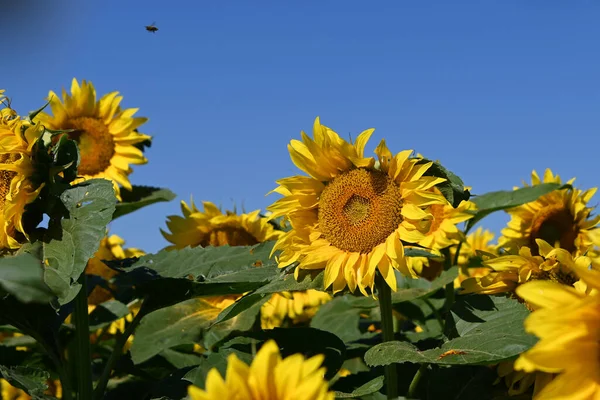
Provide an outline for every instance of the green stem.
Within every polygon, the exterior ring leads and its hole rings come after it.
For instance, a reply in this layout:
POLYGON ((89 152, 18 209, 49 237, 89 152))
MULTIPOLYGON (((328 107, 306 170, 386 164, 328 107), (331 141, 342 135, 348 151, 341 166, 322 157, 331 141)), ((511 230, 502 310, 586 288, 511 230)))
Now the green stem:
POLYGON ((409 399, 415 398, 419 383, 424 373, 427 368, 427 364, 421 364, 420 368, 418 369, 413 378, 411 382, 408 390, 407 397, 409 399))
POLYGON ((92 362, 91 357, 88 309, 86 276, 83 272, 78 281, 82 286, 75 299, 75 304, 73 316, 74 317, 76 342, 76 357, 71 361, 75 362, 77 374, 77 390, 78 400, 92 400, 93 387, 91 367, 92 362))
MULTIPOLYGON (((445 305, 446 311, 449 311, 454 303, 455 297, 454 280, 445 286, 446 303, 445 305)), ((442 253, 444 256, 444 270, 449 270, 453 265, 451 257, 449 248, 442 249, 442 253)), ((456 249, 459 250, 461 249, 456 249)))
POLYGON ((122 334, 118 336, 114 348, 103 370, 102 374, 94 391, 94 399, 98 400, 102 399, 112 371, 116 363, 123 353, 123 349, 129 337, 131 336, 145 314, 143 304, 138 313, 122 334))
MULTIPOLYGON (((394 331, 392 307, 391 290, 381 275, 377 272, 375 279, 375 284, 376 284, 381 316, 383 342, 394 341, 394 331)), ((398 396, 397 371, 396 364, 392 363, 384 367, 387 390, 387 399, 396 399, 398 396)))

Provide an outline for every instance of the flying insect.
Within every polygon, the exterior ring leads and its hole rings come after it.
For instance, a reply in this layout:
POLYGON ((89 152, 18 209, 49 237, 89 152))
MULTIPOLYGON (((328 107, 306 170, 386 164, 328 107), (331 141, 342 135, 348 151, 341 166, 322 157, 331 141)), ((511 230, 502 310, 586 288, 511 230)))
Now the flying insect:
POLYGON ((155 22, 154 21, 151 25, 145 26, 145 29, 149 32, 155 33, 159 29, 155 26, 155 22))

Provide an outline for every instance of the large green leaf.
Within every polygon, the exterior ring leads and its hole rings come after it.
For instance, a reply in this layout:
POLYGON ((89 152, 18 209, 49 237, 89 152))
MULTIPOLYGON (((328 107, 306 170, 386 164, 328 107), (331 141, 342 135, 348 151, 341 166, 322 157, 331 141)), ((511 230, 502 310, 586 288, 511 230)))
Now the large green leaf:
POLYGON ((105 302, 97 306, 89 315, 89 328, 91 332, 107 327, 113 322, 126 316, 131 312, 125 304, 113 299, 105 302))
POLYGON ((377 366, 403 362, 454 365, 463 365, 492 364, 512 358, 525 351, 534 345, 537 339, 533 336, 526 333, 523 327, 523 321, 530 314, 525 306, 515 300, 502 297, 493 297, 480 295, 462 296, 452 309, 450 323, 453 327, 455 338, 445 342, 441 347, 422 351, 411 343, 393 341, 380 344, 370 349, 365 355, 365 360, 368 365, 377 366))
MULTIPOLYGON (((446 179, 446 181, 436 186, 455 209, 463 201, 469 200, 470 194, 468 190, 466 190, 462 179, 450 171, 446 169, 438 162, 433 162, 433 165, 425 172, 424 176, 433 176, 446 179)), ((429 162, 432 160, 423 159, 420 163, 429 162)))
POLYGON ((115 219, 135 211, 146 206, 161 202, 165 202, 172 201, 176 196, 174 193, 167 189, 145 186, 140 186, 134 185, 130 191, 121 188, 121 195, 122 201, 117 204, 112 218, 115 219))
POLYGON ((458 275, 458 267, 454 267, 442 272, 441 275, 432 281, 421 278, 417 279, 413 279, 397 274, 397 291, 392 293, 392 302, 395 304, 399 303, 427 297, 432 295, 440 289, 444 287, 449 283, 453 282, 458 275))
POLYGON ((60 227, 56 226, 49 228, 51 234, 57 231, 59 237, 53 236, 43 245, 43 259, 46 265, 44 273, 44 280, 56 295, 60 304, 68 303, 75 297, 80 288, 77 280, 84 271, 88 261, 98 249, 100 241, 106 234, 106 226, 110 221, 115 209, 116 200, 113 185, 110 181, 102 179, 92 179, 66 189, 60 198, 69 215, 60 221, 60 227))
POLYGON ((275 260, 268 258, 274 242, 267 242, 253 246, 231 246, 186 248, 181 250, 163 251, 153 254, 143 256, 130 267, 124 269, 128 273, 116 278, 117 285, 126 285, 135 286, 140 295, 149 296, 145 308, 149 311, 175 304, 193 297, 219 295, 239 294, 259 288, 279 275, 280 271, 276 266, 275 260))
POLYGON ((377 302, 373 301, 357 303, 354 297, 346 294, 345 296, 337 297, 325 304, 320 306, 318 311, 311 321, 310 325, 311 327, 332 333, 336 335, 346 343, 361 339, 363 335, 359 328, 360 313, 367 309, 372 308, 377 306, 377 302))
POLYGON ((367 395, 378 392, 383 386, 384 378, 383 376, 379 376, 361 386, 350 393, 335 392, 335 399, 344 399, 349 398, 351 399, 360 398, 367 395))
POLYGON ((477 208, 474 217, 467 222, 467 231, 471 229, 475 224, 488 215, 494 212, 508 209, 528 203, 536 200, 540 197, 553 191, 571 188, 571 185, 564 185, 557 183, 545 183, 533 186, 520 188, 516 190, 506 191, 499 191, 491 192, 473 197, 471 201, 476 204, 477 208))
POLYGON ((54 294, 44 282, 44 271, 40 260, 31 254, 24 253, 14 256, 7 256, 0 259, 0 288, 13 295, 22 302, 27 303, 32 302, 47 303, 54 298, 54 294))
POLYGON ((0 365, 0 375, 12 385, 23 390, 35 398, 45 397, 44 392, 48 387, 46 383, 50 376, 48 372, 40 369, 23 366, 11 367, 7 367, 0 365))

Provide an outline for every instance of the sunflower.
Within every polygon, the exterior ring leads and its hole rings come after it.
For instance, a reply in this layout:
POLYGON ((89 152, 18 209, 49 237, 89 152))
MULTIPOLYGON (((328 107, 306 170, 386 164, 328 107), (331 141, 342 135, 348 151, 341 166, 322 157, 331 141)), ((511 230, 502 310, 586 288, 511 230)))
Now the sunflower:
POLYGON ((118 197, 120 192, 119 185, 128 190, 132 189, 128 176, 132 172, 131 165, 139 165, 146 164, 147 160, 138 146, 143 142, 148 141, 151 137, 138 132, 137 128, 147 121, 147 118, 133 116, 139 109, 128 109, 122 110, 119 105, 122 99, 118 92, 110 92, 97 101, 95 89, 91 82, 82 81, 81 87, 75 77, 72 81, 70 96, 63 88, 62 102, 53 91, 49 91, 49 102, 53 116, 42 112, 35 118, 42 122, 47 128, 55 130, 66 130, 73 129, 67 135, 78 143, 81 158, 77 173, 84 178, 103 178, 112 180, 118 197))
POLYGON ((274 294, 261 308, 261 323, 262 329, 270 329, 283 326, 285 321, 289 320, 294 324, 299 324, 310 320, 316 313, 320 306, 331 300, 331 296, 327 293, 315 290, 308 290, 301 292, 284 292, 274 294))
POLYGON ((43 132, 39 125, 33 125, 23 121, 11 108, 5 108, 0 111, 0 250, 11 250, 18 249, 28 236, 22 221, 26 205, 34 201, 38 196, 42 188, 32 182, 31 178, 36 171, 32 160, 32 149, 43 132))
MULTIPOLYGON (((484 265, 479 252, 483 252, 492 255, 497 256, 497 246, 490 244, 495 235, 489 231, 480 227, 472 233, 467 235, 466 239, 461 246, 458 258, 459 274, 455 281, 455 288, 459 288, 464 280, 470 277, 482 277, 486 275, 492 270, 484 265)), ((452 256, 454 260, 456 252, 452 251, 452 256)))
POLYGON ((162 235, 173 244, 166 249, 181 249, 189 246, 193 247, 220 246, 224 245, 237 246, 244 246, 253 245, 280 237, 282 232, 274 229, 267 219, 259 216, 260 210, 238 215, 233 210, 222 213, 216 205, 210 202, 203 202, 204 210, 199 211, 192 200, 189 207, 183 200, 181 204, 182 216, 173 215, 168 217, 167 225, 171 233, 161 230, 162 235))
MULTIPOLYGON (((557 190, 542 196, 535 201, 507 210, 512 217, 506 228, 502 230, 502 235, 499 240, 499 246, 514 250, 527 245, 531 250, 533 255, 539 255, 536 239, 542 239, 554 246, 560 247, 577 255, 582 255, 592 246, 600 246, 600 231, 598 227, 600 216, 591 217, 593 209, 586 206, 596 191, 596 187, 585 192, 574 188, 570 189, 557 190)), ((542 183, 562 183, 559 176, 553 174, 551 170, 547 168, 542 182, 535 170, 532 174, 532 186, 538 185, 542 183)), ((575 179, 571 179, 567 184, 572 184, 575 179)))
POLYGON ((499 377, 494 384, 499 384, 500 382, 504 382, 508 390, 508 396, 516 396, 524 394, 533 386, 533 395, 535 398, 547 384, 551 382, 555 375, 549 373, 538 371, 528 373, 521 371, 516 371, 514 368, 515 361, 503 361, 496 366, 496 371, 499 377))
POLYGON ((316 355, 306 360, 302 354, 295 354, 282 359, 277 345, 274 341, 270 340, 261 347, 250 366, 239 360, 234 353, 228 357, 226 375, 224 380, 216 368, 211 369, 208 373, 204 390, 192 385, 188 389, 189 399, 194 400, 226 400, 240 399, 257 400, 261 399, 280 400, 288 399, 303 400, 331 400, 335 398, 334 393, 329 391, 328 383, 324 378, 325 368, 321 367, 324 360, 324 355, 316 355))
MULTIPOLYGON (((120 260, 128 258, 139 257, 145 254, 142 250, 134 248, 123 248, 125 241, 117 235, 105 236, 101 241, 99 248, 92 259, 89 259, 86 270, 86 274, 99 276, 108 281, 114 277, 118 272, 108 267, 103 261, 107 261, 120 260)), ((112 293, 104 287, 96 286, 89 295, 88 300, 88 304, 97 305, 102 303, 112 298, 112 293)))
POLYGON ((347 142, 331 129, 322 125, 317 117, 313 129, 314 141, 302 131, 302 141, 292 140, 288 147, 291 158, 295 165, 309 175, 289 177, 278 181, 279 186, 274 191, 284 196, 266 209, 272 212, 271 218, 285 216, 293 228, 279 239, 272 251, 282 250, 278 260, 280 268, 297 261, 296 278, 301 269, 312 270, 325 269, 325 288, 332 286, 334 294, 348 286, 353 293, 357 288, 366 296, 366 288, 373 290, 375 273, 378 268, 389 287, 396 291, 395 269, 409 276, 417 276, 406 264, 402 241, 417 243, 424 239, 431 226, 433 216, 427 207, 437 204, 447 204, 443 197, 428 190, 445 180, 424 175, 433 163, 411 158, 412 150, 403 151, 393 156, 383 140, 375 150, 379 162, 376 167, 374 157, 364 158, 364 148, 374 130, 370 129, 361 133, 353 144, 347 142))
POLYGON ((542 281, 530 282, 517 288, 517 295, 533 305, 534 310, 525 321, 525 329, 539 338, 538 342, 529 350, 521 355, 515 363, 515 369, 527 372, 541 371, 558 374, 535 398, 540 399, 600 399, 600 272, 589 268, 590 260, 586 257, 580 257, 574 261, 564 254, 558 254, 559 260, 570 265, 584 285, 572 287, 554 282, 542 281))
POLYGON ((530 247, 522 247, 517 255, 505 255, 483 261, 483 265, 494 270, 482 277, 473 277, 465 279, 462 283, 462 294, 472 293, 491 294, 513 292, 520 285, 531 280, 550 280, 569 285, 575 283, 577 279, 570 267, 572 265, 573 259, 569 252, 563 249, 553 247, 542 239, 536 239, 536 246, 539 250, 539 255, 534 255, 530 247), (572 260, 567 262, 564 260, 572 260))

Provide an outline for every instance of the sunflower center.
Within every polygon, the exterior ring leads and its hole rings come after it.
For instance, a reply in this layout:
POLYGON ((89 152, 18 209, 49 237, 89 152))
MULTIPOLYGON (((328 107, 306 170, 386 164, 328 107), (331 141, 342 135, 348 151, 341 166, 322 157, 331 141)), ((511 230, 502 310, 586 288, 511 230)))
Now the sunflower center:
MULTIPOLYGON (((0 211, 3 211, 5 206, 5 202, 8 194, 10 193, 11 183, 13 179, 17 174, 15 171, 0 170, 0 211)), ((11 164, 17 161, 21 158, 21 154, 0 154, 0 163, 7 164, 11 164)))
POLYGON ((431 233, 436 232, 442 223, 444 218, 444 205, 441 205, 435 204, 431 206, 430 207, 429 212, 431 213, 433 217, 430 228, 428 233, 431 233))
POLYGON ((211 231, 203 237, 199 244, 203 247, 210 246, 214 246, 214 247, 226 245, 233 246, 247 246, 254 245, 259 243, 255 237, 247 231, 241 228, 235 227, 221 227, 211 231))
POLYGON ((115 152, 115 144, 112 135, 109 131, 107 126, 99 119, 88 117, 78 117, 70 120, 67 128, 76 130, 73 132, 69 133, 69 137, 78 143, 81 156, 81 160, 78 170, 79 175, 94 175, 104 171, 110 166, 110 162, 115 152))
POLYGON ((576 248, 575 243, 578 233, 578 228, 574 221, 574 217, 568 209, 561 205, 557 205, 544 208, 537 213, 533 220, 529 242, 530 247, 533 255, 539 255, 539 250, 535 240, 539 238, 544 240, 553 246, 559 243, 561 248, 573 252, 576 248))
POLYGON ((384 172, 360 168, 348 171, 335 178, 326 186, 321 195, 319 202, 318 218, 320 230, 325 238, 334 246, 342 250, 353 252, 366 253, 370 252, 373 248, 382 243, 396 230, 402 221, 401 211, 402 207, 401 192, 399 186, 384 172))

